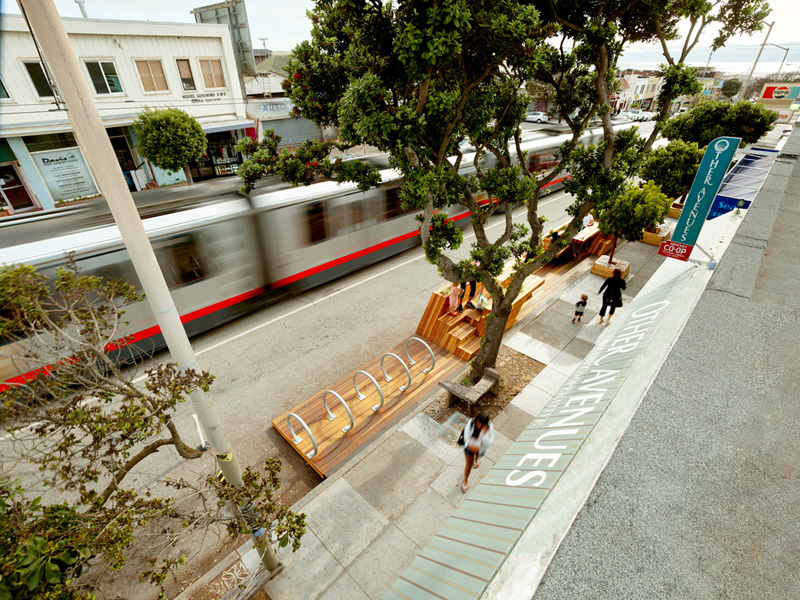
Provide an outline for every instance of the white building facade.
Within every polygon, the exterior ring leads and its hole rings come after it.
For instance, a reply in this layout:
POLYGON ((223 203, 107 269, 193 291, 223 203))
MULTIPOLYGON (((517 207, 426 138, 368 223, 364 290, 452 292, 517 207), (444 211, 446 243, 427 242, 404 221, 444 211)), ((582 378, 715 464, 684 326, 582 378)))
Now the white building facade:
MULTIPOLYGON (((189 165, 196 180, 235 174, 242 159, 233 148, 236 141, 247 133, 253 133, 254 122, 247 117, 246 102, 238 75, 228 28, 224 25, 184 24, 86 19, 64 19, 65 27, 94 96, 86 101, 96 103, 131 191, 186 181, 182 172, 166 172, 150 164, 136 152, 132 123, 144 108, 181 108, 199 121, 209 140, 206 155, 189 165)), ((94 178, 73 135, 64 104, 60 103, 22 16, 3 15, 0 34, 0 202, 16 212, 39 208, 51 209, 59 203, 99 194, 94 178)))

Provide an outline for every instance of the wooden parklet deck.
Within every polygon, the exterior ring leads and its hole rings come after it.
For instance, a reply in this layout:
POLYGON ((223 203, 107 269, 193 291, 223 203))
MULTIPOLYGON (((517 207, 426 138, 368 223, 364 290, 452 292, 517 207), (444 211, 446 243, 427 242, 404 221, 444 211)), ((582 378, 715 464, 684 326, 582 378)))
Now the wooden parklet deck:
MULTIPOLYGON (((357 374, 356 383, 364 398, 359 400, 353 385, 354 370, 328 388, 339 394, 349 407, 353 417, 354 427, 345 433, 341 430, 351 423, 346 410, 334 395, 328 394, 326 400, 335 420, 330 420, 323 404, 322 391, 274 420, 271 424, 320 476, 326 477, 355 455, 370 441, 411 411, 436 388, 438 381, 449 378, 466 363, 429 340, 425 340, 435 354, 436 366, 428 375, 422 372, 431 366, 430 352, 421 344, 413 341, 407 346, 415 364, 408 367, 411 375, 411 385, 401 392, 398 388, 408 384, 408 376, 398 360, 385 354, 384 365, 386 372, 392 379, 386 383, 381 368, 381 359, 377 358, 359 369, 368 373, 379 383, 384 395, 383 407, 373 412, 372 407, 380 404, 380 394, 370 379, 362 374, 357 374), (296 419, 292 418, 291 422, 295 432, 303 440, 295 444, 287 423, 289 412, 298 415, 308 426, 317 442, 318 452, 313 457, 313 445, 308 434, 296 419)), ((408 363, 404 341, 388 351, 408 363)))

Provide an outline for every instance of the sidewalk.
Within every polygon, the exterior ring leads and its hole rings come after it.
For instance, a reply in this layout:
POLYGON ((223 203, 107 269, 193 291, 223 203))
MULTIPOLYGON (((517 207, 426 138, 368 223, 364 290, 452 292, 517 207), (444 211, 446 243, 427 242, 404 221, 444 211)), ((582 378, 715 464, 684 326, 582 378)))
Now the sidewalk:
MULTIPOLYGON (((376 442, 349 465, 318 486, 294 508, 308 513, 308 527, 300 552, 281 551, 286 570, 263 588, 273 600, 298 600, 379 599, 465 497, 460 490, 464 462, 462 449, 455 444, 464 419, 452 419, 443 427, 422 412, 408 418, 376 442)), ((601 298, 596 293, 604 279, 588 274, 506 335, 506 345, 548 365, 494 421, 496 439, 469 482, 473 485, 486 474, 593 347, 605 327, 597 324, 601 298), (591 296, 583 323, 571 324, 575 304, 583 292, 591 296)), ((626 305, 663 261, 655 247, 638 242, 622 247, 614 256, 632 263, 625 298, 626 305)))

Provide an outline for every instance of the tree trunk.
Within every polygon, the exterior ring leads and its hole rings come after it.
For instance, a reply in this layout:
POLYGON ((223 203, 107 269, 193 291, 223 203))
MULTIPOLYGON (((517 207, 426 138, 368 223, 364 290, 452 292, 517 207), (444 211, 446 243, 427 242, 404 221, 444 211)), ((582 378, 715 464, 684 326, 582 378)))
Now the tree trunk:
POLYGON ((613 236, 613 242, 610 255, 609 254, 608 264, 611 265, 616 264, 613 262, 613 258, 616 246, 617 240, 617 235, 613 236))
POLYGON ((190 167, 186 164, 183 168, 183 169, 186 179, 188 185, 193 185, 194 182, 191 174, 190 167))
POLYGON ((469 377, 473 383, 477 383, 483 375, 486 368, 491 368, 495 367, 502 342, 506 325, 510 314, 513 299, 506 298, 508 306, 505 301, 498 306, 497 313, 494 308, 487 318, 485 334, 478 352, 473 360, 469 377))

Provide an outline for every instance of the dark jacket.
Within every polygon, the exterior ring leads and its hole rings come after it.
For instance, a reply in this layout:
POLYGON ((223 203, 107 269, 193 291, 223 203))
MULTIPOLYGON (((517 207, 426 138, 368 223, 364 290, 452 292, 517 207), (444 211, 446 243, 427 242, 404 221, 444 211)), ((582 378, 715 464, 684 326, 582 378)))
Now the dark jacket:
POLYGON ((612 301, 613 299, 615 305, 621 305, 622 290, 626 290, 626 283, 624 279, 620 278, 616 278, 612 276, 606 279, 599 290, 601 293, 605 289, 603 296, 604 301, 612 301))

